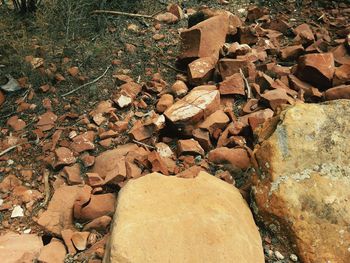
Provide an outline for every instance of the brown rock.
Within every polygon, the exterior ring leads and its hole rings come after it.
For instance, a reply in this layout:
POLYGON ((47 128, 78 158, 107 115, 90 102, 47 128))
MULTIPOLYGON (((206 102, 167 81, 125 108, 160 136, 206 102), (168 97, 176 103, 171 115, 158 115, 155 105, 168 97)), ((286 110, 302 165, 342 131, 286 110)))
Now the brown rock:
POLYGON ((242 70, 246 77, 247 76, 256 78, 250 73, 254 72, 255 74, 255 67, 253 63, 245 59, 234 59, 224 58, 219 60, 218 67, 219 72, 223 79, 225 79, 230 76, 231 76, 236 73, 240 73, 240 69, 243 69, 242 70))
POLYGON ((88 131, 84 133, 77 136, 73 138, 73 141, 70 146, 72 150, 79 153, 87 150, 91 150, 95 149, 94 141, 95 137, 95 133, 92 131, 88 131))
POLYGON ((77 76, 79 72, 79 68, 75 66, 73 67, 71 67, 67 70, 69 74, 73 77, 77 76))
POLYGON ((195 60, 188 65, 188 72, 189 80, 190 84, 195 85, 200 85, 205 83, 209 81, 212 77, 214 72, 217 59, 216 57, 202 57, 195 60))
POLYGON ((67 252, 65 247, 63 243, 59 240, 55 238, 53 238, 49 244, 44 246, 41 250, 38 258, 38 262, 43 263, 64 263, 66 254, 67 252))
POLYGON ((309 45, 313 43, 315 39, 314 36, 314 35, 309 25, 307 24, 302 24, 300 25, 294 29, 294 32, 297 37, 296 36, 296 40, 301 42, 304 45, 309 45))
POLYGON ((191 154, 204 156, 204 154, 205 154, 203 149, 197 141, 193 139, 189 139, 185 140, 179 140, 177 144, 178 154, 181 155, 191 154))
POLYGON ((186 95, 188 91, 188 88, 186 84, 182 80, 178 80, 172 85, 171 90, 175 97, 182 97, 186 95))
POLYGON ((56 149, 55 148, 56 161, 55 166, 66 165, 72 164, 76 162, 76 158, 74 157, 73 152, 68 148, 64 147, 60 147, 56 149))
POLYGON ((148 156, 148 160, 151 164, 153 173, 154 172, 161 172, 166 175, 168 175, 168 168, 166 163, 165 158, 161 157, 159 153, 155 151, 152 151, 148 156))
POLYGON ((289 96, 288 96, 286 91, 282 89, 274 89, 276 90, 271 90, 267 91, 263 94, 261 96, 264 100, 268 101, 269 104, 272 109, 275 110, 280 106, 284 104, 294 104, 294 99, 289 96))
POLYGON ((4 93, 0 90, 0 108, 5 101, 5 97, 4 93))
POLYGON ((195 165, 177 174, 176 177, 183 178, 193 178, 197 177, 200 172, 205 172, 205 170, 200 166, 195 165))
POLYGON ((227 77, 225 80, 220 83, 219 84, 219 90, 221 95, 245 95, 245 84, 241 74, 240 73, 236 73, 231 76, 227 77))
POLYGON ((94 219, 90 222, 84 226, 83 231, 95 230, 100 231, 107 231, 107 229, 112 219, 110 216, 102 216, 95 219, 94 219))
POLYGON ((298 76, 303 80, 313 85, 320 90, 324 90, 332 86, 332 81, 335 71, 334 58, 332 53, 324 53, 320 54, 310 54, 300 57, 298 65, 298 76))
POLYGON ((261 121, 262 123, 273 117, 274 113, 271 109, 263 109, 265 110, 260 110, 240 117, 238 119, 239 123, 240 122, 247 126, 248 124, 249 126, 249 118, 255 118, 261 121))
POLYGON ((341 85, 327 90, 326 92, 325 90, 324 96, 327 101, 331 100, 346 99, 350 99, 350 85, 341 85))
POLYGON ((336 68, 335 73, 335 75, 333 81, 333 86, 335 86, 343 84, 350 84, 350 65, 348 65, 346 64, 336 68))
POLYGON ((220 48, 222 47, 225 42, 226 34, 228 33, 229 25, 229 20, 227 15, 218 15, 205 20, 190 28, 182 31, 180 35, 182 40, 181 49, 181 53, 179 57, 180 60, 188 59, 191 60, 198 58, 211 57, 218 57, 220 48))
POLYGON ((116 262, 229 262, 234 258, 237 262, 244 263, 252 262, 257 263, 264 263, 264 255, 260 237, 249 208, 237 189, 226 183, 204 172, 200 172, 195 178, 180 178, 172 176, 164 176, 160 174, 150 174, 134 180, 130 180, 123 188, 118 197, 117 214, 113 223, 113 230, 110 241, 105 254, 104 263, 116 262))
POLYGON ((184 14, 180 6, 176 4, 170 4, 167 8, 168 12, 172 13, 174 15, 180 20, 184 18, 184 14))
POLYGON ((73 244, 73 243, 71 239, 74 233, 74 231, 70 229, 65 229, 61 231, 61 235, 64 242, 68 250, 68 253, 71 255, 75 255, 77 251, 73 244))
POLYGON ((255 22, 256 20, 269 13, 268 9, 264 7, 265 8, 256 6, 249 6, 247 12, 247 20, 250 22, 255 22))
POLYGON ((302 45, 296 45, 292 46, 286 47, 280 50, 280 56, 282 60, 294 60, 296 59, 303 53, 304 49, 302 45))
POLYGON ((110 215, 114 213, 115 207, 115 203, 116 199, 114 194, 108 193, 109 194, 91 195, 89 200, 86 200, 84 196, 82 198, 78 198, 74 204, 74 217, 79 220, 84 221, 89 221, 105 215, 110 215))
POLYGON ((350 186, 349 158, 350 141, 346 139, 350 131, 349 127, 350 117, 348 113, 350 105, 350 100, 339 100, 320 104, 297 104, 293 107, 289 107, 279 115, 278 123, 274 132, 254 152, 259 165, 260 175, 254 179, 254 193, 257 215, 280 239, 288 242, 288 247, 295 249, 294 253, 300 258, 300 262, 310 263, 317 262, 347 262, 349 257, 350 231, 347 227, 350 217, 348 202, 350 195, 348 190, 350 186), (324 146, 327 141, 333 146, 324 146))
POLYGON ((142 171, 140 167, 136 164, 135 163, 130 161, 126 161, 125 164, 126 168, 126 172, 127 178, 137 178, 141 176, 142 171))
POLYGON ((230 164, 233 168, 237 169, 242 169, 244 170, 249 168, 250 166, 250 159, 246 150, 242 148, 235 148, 219 147, 209 152, 208 159, 209 161, 214 163, 217 164, 230 164))
POLYGON ((334 56, 334 60, 338 63, 342 65, 350 65, 350 55, 348 51, 345 46, 346 45, 339 45, 339 46, 332 50, 332 52, 334 56))
POLYGON ((82 179, 80 170, 80 166, 79 164, 75 164, 72 166, 65 166, 63 170, 65 173, 67 177, 69 184, 79 184, 83 183, 83 179, 82 179))
POLYGON ((71 238, 72 242, 77 250, 82 251, 86 249, 89 235, 90 235, 90 232, 74 232, 71 238))
POLYGON ((18 118, 19 117, 15 115, 15 116, 10 117, 7 122, 7 125, 11 126, 11 127, 14 131, 18 131, 23 129, 24 127, 25 129, 26 124, 23 120, 18 118))
MULTIPOLYGON (((231 58, 237 58, 237 56, 240 56, 245 55, 251 52, 251 50, 252 50, 250 46, 246 44, 240 44, 237 42, 235 42, 229 46, 225 52, 226 53, 226 57, 231 58)), ((224 49, 226 48, 224 45, 224 49)))
POLYGON ((43 114, 44 115, 39 116, 39 120, 37 123, 37 127, 42 131, 46 131, 51 130, 54 126, 56 119, 57 121, 57 116, 53 113, 50 111, 47 112, 43 114))
POLYGON ((26 234, 20 235, 12 232, 8 232, 0 236, 0 253, 3 257, 2 256, 1 262, 5 263, 26 262, 34 262, 41 249, 44 246, 40 237, 33 234, 26 234))
POLYGON ((134 140, 141 141, 150 138, 155 130, 155 129, 154 125, 148 125, 144 124, 140 121, 136 121, 138 122, 135 122, 129 133, 134 140))
POLYGON ((77 197, 83 193, 89 195, 92 189, 88 186, 62 186, 56 190, 48 206, 48 209, 44 213, 39 216, 37 223, 41 226, 47 231, 52 233, 60 237, 62 229, 70 228, 74 228, 73 221, 73 209, 74 203, 77 197))
POLYGON ((291 88, 292 88, 300 93, 305 93, 305 97, 311 99, 317 98, 321 98, 322 96, 322 94, 318 89, 307 83, 302 81, 293 75, 290 75, 288 76, 291 88))
POLYGON ((165 94, 161 96, 157 104, 157 111, 161 113, 162 113, 172 105, 173 105, 174 101, 174 99, 172 95, 170 94, 165 94))
POLYGON ((212 90, 198 89, 192 91, 182 99, 178 101, 166 110, 164 114, 168 120, 178 128, 178 130, 186 134, 190 134, 196 124, 201 121, 214 112, 219 109, 220 105, 220 96, 218 90, 212 90))
POLYGON ((81 159, 85 167, 89 167, 93 165, 95 161, 95 157, 88 154, 83 154, 81 157, 81 159))
POLYGON ((86 175, 88 179, 88 185, 92 186, 93 187, 101 186, 105 184, 105 181, 100 177, 98 173, 86 173, 86 175))
POLYGON ((193 138, 197 141, 198 141, 202 148, 206 151, 207 151, 214 147, 213 146, 211 142, 210 137, 209 131, 208 131, 201 129, 197 128, 199 129, 194 129, 192 132, 193 138))
POLYGON ((206 118, 198 127, 205 130, 208 130, 211 135, 213 134, 215 130, 219 129, 223 130, 230 120, 223 110, 217 110, 206 118))
POLYGON ((155 16, 155 19, 159 21, 159 22, 163 22, 169 24, 171 24, 177 22, 179 19, 176 15, 170 12, 164 12, 166 13, 162 13, 155 16))

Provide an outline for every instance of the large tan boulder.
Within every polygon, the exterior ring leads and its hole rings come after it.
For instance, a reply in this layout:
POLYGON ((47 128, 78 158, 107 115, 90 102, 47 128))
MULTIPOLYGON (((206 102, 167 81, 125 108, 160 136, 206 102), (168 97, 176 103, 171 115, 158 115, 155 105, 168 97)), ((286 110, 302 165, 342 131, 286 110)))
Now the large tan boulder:
POLYGON ((308 263, 329 262, 349 262, 350 256, 350 162, 349 156, 350 152, 350 100, 339 100, 321 104, 299 104, 282 112, 280 116, 280 121, 272 135, 259 146, 255 152, 260 168, 260 172, 253 188, 255 197, 257 213, 261 218, 277 235, 289 243, 289 247, 295 249, 302 262, 308 263))
POLYGON ((150 174, 135 180, 130 180, 123 188, 119 194, 116 213, 114 219, 111 239, 104 259, 105 263, 141 263, 187 262, 191 263, 202 262, 225 262, 256 263, 264 262, 264 258, 260 235, 254 221, 250 210, 238 190, 234 187, 204 172, 200 172, 196 178, 189 179, 165 176, 157 173, 150 174))

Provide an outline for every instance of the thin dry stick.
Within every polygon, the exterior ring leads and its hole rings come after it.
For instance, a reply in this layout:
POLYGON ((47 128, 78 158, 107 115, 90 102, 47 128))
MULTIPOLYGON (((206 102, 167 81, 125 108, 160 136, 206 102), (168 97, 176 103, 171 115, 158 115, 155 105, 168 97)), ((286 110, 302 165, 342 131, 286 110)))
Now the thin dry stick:
POLYGON ((43 201, 42 205, 44 208, 47 204, 49 200, 50 195, 50 191, 49 178, 50 172, 47 170, 45 170, 44 173, 43 178, 44 176, 44 182, 45 196, 44 203, 43 201))
POLYGON ((155 147, 141 142, 134 139, 133 142, 140 145, 150 149, 155 149, 155 147))
POLYGON ((4 155, 14 149, 20 146, 28 143, 33 143, 31 142, 22 142, 24 143, 20 143, 16 145, 14 145, 8 148, 1 152, 0 153, 0 157, 4 155))
POLYGON ((247 97, 249 100, 252 96, 252 93, 251 88, 248 82, 248 81, 245 76, 242 70, 243 69, 240 69, 240 73, 244 81, 246 88, 247 97))
POLYGON ((64 97, 73 93, 87 86, 95 83, 101 79, 101 78, 105 76, 105 75, 112 66, 113 65, 109 65, 103 73, 103 74, 98 77, 92 81, 84 84, 62 95, 62 97, 64 97))
POLYGON ((117 11, 103 10, 95 10, 91 13, 94 14, 104 14, 119 15, 133 17, 139 17, 151 19, 155 19, 154 18, 152 15, 136 14, 124 12, 117 11))

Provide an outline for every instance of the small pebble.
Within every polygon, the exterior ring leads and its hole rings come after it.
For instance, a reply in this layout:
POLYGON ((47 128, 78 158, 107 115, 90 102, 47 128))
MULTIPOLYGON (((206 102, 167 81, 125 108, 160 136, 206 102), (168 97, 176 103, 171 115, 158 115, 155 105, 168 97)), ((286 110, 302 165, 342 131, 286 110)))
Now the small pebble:
POLYGON ((298 261, 298 257, 294 254, 292 254, 291 253, 290 258, 293 262, 297 262, 298 261))
POLYGON ((24 216, 23 209, 22 210, 21 206, 17 205, 18 206, 15 206, 11 214, 11 218, 22 217, 24 216))
POLYGON ((275 251, 274 253, 277 259, 282 260, 284 259, 284 257, 279 251, 275 251))
POLYGON ((29 229, 27 229, 23 230, 24 235, 25 234, 29 234, 31 231, 30 227, 29 229))

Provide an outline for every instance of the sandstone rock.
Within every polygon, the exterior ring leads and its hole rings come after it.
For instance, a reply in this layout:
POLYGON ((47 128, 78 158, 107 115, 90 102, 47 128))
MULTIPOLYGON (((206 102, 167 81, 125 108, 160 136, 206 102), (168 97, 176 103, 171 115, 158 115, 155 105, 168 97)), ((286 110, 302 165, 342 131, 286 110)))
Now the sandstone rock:
POLYGON ((1 106, 5 101, 5 97, 4 93, 0 90, 0 108, 1 106))
POLYGON ((87 150, 91 150, 95 149, 94 141, 95 137, 95 133, 92 131, 88 131, 73 138, 73 141, 71 145, 70 146, 72 150, 79 153, 87 150))
POLYGON ((198 141, 202 148, 206 151, 210 150, 213 146, 211 142, 210 137, 209 131, 197 128, 199 129, 193 129, 192 134, 193 138, 198 141))
POLYGON ((182 45, 181 46, 181 53, 179 57, 180 60, 185 60, 183 59, 192 60, 197 58, 210 57, 218 57, 220 48, 222 47, 225 42, 226 36, 228 32, 229 26, 229 21, 228 16, 224 15, 218 15, 205 20, 190 28, 182 31, 181 34, 182 45))
POLYGON ((7 122, 7 125, 11 126, 11 127, 14 131, 18 131, 24 129, 26 125, 26 124, 23 120, 18 118, 19 117, 15 115, 15 116, 10 117, 7 122))
POLYGON ((300 78, 305 81, 313 85, 320 90, 324 90, 332 86, 332 81, 335 71, 334 58, 332 53, 324 53, 320 54, 310 54, 300 57, 298 65, 298 69, 297 73, 300 78))
POLYGON ((45 131, 51 130, 54 126, 55 122, 56 121, 58 117, 53 113, 50 111, 49 111, 39 116, 39 121, 37 122, 37 126, 40 130, 45 131))
POLYGON ((251 74, 251 71, 255 71, 255 67, 253 63, 245 59, 236 59, 222 58, 224 59, 220 59, 218 65, 218 69, 222 78, 224 79, 236 73, 240 73, 240 69, 243 69, 242 70, 246 77, 247 76, 256 78, 251 74))
POLYGON ((202 171, 197 177, 193 179, 164 176, 156 173, 147 175, 135 180, 128 181, 119 194, 116 216, 113 223, 113 229, 110 242, 105 255, 104 262, 143 262, 228 262, 234 260, 242 263, 247 262, 263 263, 264 257, 260 237, 248 207, 237 189, 222 181, 202 171))
POLYGON ((326 92, 325 90, 325 95, 324 95, 326 100, 330 100, 345 99, 350 99, 350 85, 341 85, 327 90, 326 92))
POLYGON ((75 164, 72 166, 65 166, 63 170, 65 173, 67 177, 68 182, 71 184, 79 184, 83 183, 83 179, 82 179, 80 170, 80 166, 79 164, 75 164))
POLYGON ((39 255, 38 260, 41 263, 64 263, 65 257, 67 252, 65 247, 63 243, 57 239, 53 238, 50 243, 42 248, 39 255))
POLYGON ((0 236, 0 253, 2 256, 1 262, 5 263, 26 262, 34 262, 41 249, 44 246, 40 237, 33 234, 25 234, 21 235, 11 232, 9 232, 0 236))
POLYGON ((216 57, 203 57, 195 60, 188 65, 188 72, 189 80, 190 84, 195 85, 200 85, 205 83, 211 79, 213 75, 214 72, 217 59, 216 57))
POLYGON ((187 154, 191 154, 204 156, 204 154, 205 154, 203 149, 197 141, 193 139, 189 139, 185 140, 179 140, 177 146, 179 155, 187 154))
POLYGON ((220 96, 218 90, 197 89, 192 91, 182 99, 178 101, 165 111, 164 115, 169 120, 178 128, 178 130, 186 134, 190 134, 194 127, 198 123, 214 112, 219 109, 220 105, 220 96))
POLYGON ((55 167, 62 165, 67 165, 72 164, 76 162, 76 158, 74 157, 73 152, 68 148, 64 147, 60 147, 56 149, 55 148, 55 152, 56 158, 55 167))
POLYGON ((157 108, 156 106, 158 112, 162 113, 174 103, 174 99, 172 95, 170 94, 165 94, 161 96, 157 104, 157 108))
POLYGON ((170 24, 177 22, 179 19, 176 15, 170 12, 166 12, 164 13, 159 14, 154 18, 157 20, 161 22, 167 23, 170 24))
POLYGON ((61 231, 66 228, 74 228, 73 223, 73 209, 74 203, 76 199, 82 192, 87 192, 89 195, 91 191, 91 187, 87 186, 62 186, 56 190, 49 204, 48 209, 44 213, 39 216, 37 223, 41 226, 47 231, 59 236, 61 235, 61 231))
POLYGON ((296 36, 296 40, 301 42, 304 45, 308 45, 314 42, 315 38, 314 39, 314 35, 309 25, 304 23, 300 25, 294 29, 294 32, 296 36))
POLYGON ((289 46, 282 49, 281 48, 280 55, 281 59, 286 60, 292 60, 296 59, 301 55, 304 50, 303 46, 301 45, 296 45, 294 46, 289 46))
POLYGON ((240 73, 236 73, 231 76, 227 77, 225 80, 220 83, 219 84, 219 90, 221 95, 245 95, 245 84, 241 74, 240 73))
POLYGON ((250 167, 250 159, 246 150, 242 148, 235 148, 219 147, 209 152, 208 156, 208 160, 216 164, 230 164, 233 168, 237 169, 242 169, 244 170, 250 167))
POLYGON ((321 104, 298 104, 285 110, 280 116, 280 120, 274 133, 256 149, 255 154, 260 168, 260 172, 256 179, 254 191, 257 213, 267 226, 285 241, 289 241, 288 247, 295 248, 301 262, 309 263, 314 262, 347 262, 349 258, 350 232, 348 225, 350 218, 350 212, 348 202, 350 195, 348 190, 350 186, 350 167, 349 158, 350 141, 348 140, 350 116, 348 113, 350 105, 349 100, 339 100, 321 104))
POLYGON ((75 255, 77 251, 73 244, 72 239, 71 239, 74 233, 74 231, 70 229, 65 229, 61 231, 61 235, 64 242, 68 250, 68 253, 71 255, 75 255))
POLYGON ((187 94, 188 90, 188 88, 186 84, 182 80, 178 80, 172 85, 171 90, 175 97, 182 97, 187 94))
POLYGON ((276 90, 271 90, 267 91, 263 94, 261 96, 264 100, 268 101, 268 102, 270 106, 273 110, 276 110, 278 106, 285 104, 294 104, 294 99, 289 96, 288 96, 286 91, 282 89, 274 89, 276 90))
POLYGON ((334 77, 333 82, 333 86, 335 86, 345 84, 350 84, 350 65, 349 65, 346 64, 336 68, 334 77))
POLYGON ((90 222, 84 226, 83 231, 88 231, 93 229, 99 231, 106 231, 112 219, 110 216, 102 216, 95 219, 94 219, 90 222))
POLYGON ((198 127, 205 130, 208 130, 210 134, 213 134, 215 130, 219 129, 223 130, 225 127, 230 121, 229 117, 227 116, 223 110, 217 110, 206 118, 198 127))
POLYGON ((89 232, 76 232, 72 235, 71 239, 76 249, 80 251, 85 250, 87 246, 88 238, 90 234, 89 232))

